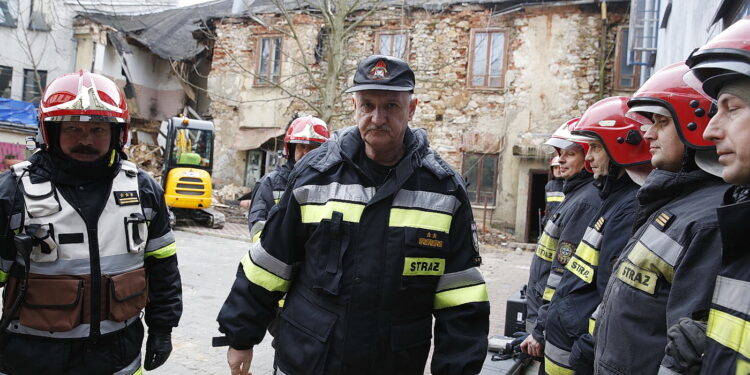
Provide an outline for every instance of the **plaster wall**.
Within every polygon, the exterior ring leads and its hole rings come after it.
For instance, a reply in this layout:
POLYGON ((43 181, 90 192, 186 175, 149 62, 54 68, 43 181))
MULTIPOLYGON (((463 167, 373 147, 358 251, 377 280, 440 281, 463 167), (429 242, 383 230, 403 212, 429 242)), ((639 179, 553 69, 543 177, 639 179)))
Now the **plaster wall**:
MULTIPOLYGON (((657 53, 654 72, 675 62, 684 61, 694 49, 700 47, 722 30, 722 21, 710 25, 722 0, 681 0, 672 2, 672 8, 666 28, 659 28, 657 53)), ((660 20, 662 20, 669 0, 660 0, 660 20)))

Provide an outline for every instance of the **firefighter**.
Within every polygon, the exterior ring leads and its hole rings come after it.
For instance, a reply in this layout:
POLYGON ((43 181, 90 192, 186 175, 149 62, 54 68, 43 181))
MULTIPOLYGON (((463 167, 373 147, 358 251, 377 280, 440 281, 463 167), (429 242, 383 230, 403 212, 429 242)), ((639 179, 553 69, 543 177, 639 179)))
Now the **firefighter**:
POLYGON ((750 306, 747 302, 750 297, 750 254, 747 250, 746 234, 750 213, 750 149, 750 50, 750 19, 745 18, 732 25, 690 56, 686 62, 692 69, 687 81, 700 84, 702 90, 712 99, 717 100, 717 112, 702 135, 705 139, 715 143, 720 162, 723 167, 722 176, 725 181, 733 185, 726 193, 717 212, 722 241, 722 260, 721 269, 716 279, 707 326, 707 340, 705 322, 684 318, 670 328, 667 352, 678 365, 677 370, 687 374, 750 374, 750 344, 746 339, 746 329, 749 325, 750 306))
POLYGON ((544 322, 546 315, 547 303, 551 300, 566 264, 601 202, 598 191, 594 185, 592 175, 587 169, 585 157, 589 145, 584 142, 572 142, 570 133, 579 119, 573 119, 562 125, 545 144, 554 147, 559 156, 561 177, 565 180, 563 186, 564 200, 548 220, 541 236, 531 265, 527 297, 527 331, 530 335, 521 343, 521 348, 524 352, 536 357, 542 357, 544 352, 544 322))
POLYGON ((564 193, 562 192, 564 180, 560 177, 560 169, 559 156, 555 155, 550 161, 550 170, 548 176, 548 180, 549 180, 545 186, 545 194, 546 202, 544 215, 541 221, 542 228, 544 226, 548 218, 556 209, 564 199, 564 193))
POLYGON ((100 75, 82 71, 57 77, 45 90, 39 106, 40 130, 44 142, 43 149, 0 176, 0 226, 5 228, 0 253, 2 257, 0 278, 5 286, 2 325, 2 367, 6 374, 141 374, 141 349, 144 333, 140 315, 144 309, 148 332, 144 369, 151 370, 163 364, 172 350, 171 331, 178 323, 182 310, 181 286, 174 236, 168 224, 168 214, 161 186, 127 159, 121 149, 128 136, 129 115, 124 95, 112 80, 100 75))
POLYGON ((270 215, 261 236, 241 262, 234 285, 218 317, 219 326, 229 342, 228 361, 233 374, 247 374, 252 358, 252 347, 262 340, 265 330, 274 317, 278 300, 286 292, 286 299, 277 327, 275 362, 276 372, 290 375, 325 374, 423 374, 430 347, 434 320, 434 343, 431 368, 433 374, 478 374, 487 353, 489 303, 485 284, 478 267, 480 263, 471 206, 461 179, 428 145, 426 131, 407 127, 418 103, 413 96, 414 73, 402 59, 374 54, 358 64, 351 89, 357 126, 342 129, 318 149, 296 164, 286 190, 270 215))
POLYGON ((644 140, 641 127, 650 122, 640 116, 635 119, 626 116, 628 97, 611 97, 597 102, 588 109, 578 122, 572 133, 579 140, 590 144, 586 159, 590 163, 602 202, 601 206, 588 225, 582 239, 568 262, 554 297, 549 306, 545 329, 545 368, 548 374, 588 374, 593 374, 593 342, 589 334, 590 318, 599 303, 610 275, 612 265, 627 242, 638 206, 636 195, 639 186, 635 181, 643 182, 651 168, 648 142, 644 140))
POLYGON ((707 170, 716 160, 713 144, 700 137, 708 122, 711 102, 685 84, 683 78, 689 69, 683 62, 665 67, 655 74, 637 91, 629 102, 630 110, 650 117, 654 123, 644 135, 649 142, 653 165, 656 169, 650 173, 638 193, 640 206, 634 225, 636 230, 613 269, 613 273, 596 314, 595 340, 595 371, 599 374, 652 374, 673 371, 672 361, 664 355, 667 338, 667 329, 683 317, 703 315, 708 309, 713 283, 719 265, 721 244, 715 211, 726 188, 724 182, 698 167, 698 159, 707 170))
POLYGON ((251 204, 248 216, 248 222, 252 238, 257 236, 271 209, 279 200, 286 187, 289 175, 295 163, 312 150, 324 143, 330 136, 326 123, 321 119, 311 116, 304 116, 294 119, 289 126, 284 137, 286 162, 279 165, 276 169, 259 180, 251 196, 251 204))

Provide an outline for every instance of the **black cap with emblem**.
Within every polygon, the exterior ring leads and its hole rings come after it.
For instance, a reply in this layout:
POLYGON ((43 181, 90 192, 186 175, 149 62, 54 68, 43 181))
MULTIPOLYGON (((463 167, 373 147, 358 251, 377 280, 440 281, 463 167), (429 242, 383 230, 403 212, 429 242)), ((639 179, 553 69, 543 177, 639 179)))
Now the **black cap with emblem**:
POLYGON ((381 55, 372 55, 360 61, 353 79, 354 85, 345 91, 352 92, 368 90, 406 91, 413 92, 415 85, 415 78, 414 73, 406 62, 396 57, 381 55))

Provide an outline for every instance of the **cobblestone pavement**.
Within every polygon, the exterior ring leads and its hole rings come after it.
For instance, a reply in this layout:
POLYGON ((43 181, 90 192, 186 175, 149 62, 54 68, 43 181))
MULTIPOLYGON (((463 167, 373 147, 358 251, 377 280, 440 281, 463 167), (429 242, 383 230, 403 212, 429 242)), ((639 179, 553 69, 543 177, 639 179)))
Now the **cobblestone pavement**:
MULTIPOLYGON (((249 236, 245 225, 227 223, 223 230, 208 229, 197 226, 178 226, 175 231, 178 248, 178 255, 183 285, 184 311, 180 326, 173 331, 174 351, 166 364, 150 373, 167 375, 180 374, 229 374, 226 358, 226 348, 211 348, 211 338, 219 334, 215 319, 235 277, 239 260, 248 249, 249 236)), ((504 333, 505 300, 526 282, 532 253, 528 251, 516 251, 501 247, 482 247, 483 263, 482 270, 490 293, 491 308, 490 334, 495 335, 504 333)), ((272 374, 273 353, 268 335, 265 340, 255 348, 252 369, 254 375, 272 374)), ((430 373, 428 363, 425 374, 430 373)))

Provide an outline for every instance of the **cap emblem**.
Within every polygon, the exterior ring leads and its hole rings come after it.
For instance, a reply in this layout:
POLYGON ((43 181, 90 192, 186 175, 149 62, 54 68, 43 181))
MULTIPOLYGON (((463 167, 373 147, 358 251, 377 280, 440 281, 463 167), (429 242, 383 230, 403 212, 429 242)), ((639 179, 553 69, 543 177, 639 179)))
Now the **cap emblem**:
POLYGON ((389 77, 389 73, 386 66, 385 62, 383 60, 379 60, 369 71, 367 75, 368 79, 373 80, 380 80, 385 79, 389 77))

